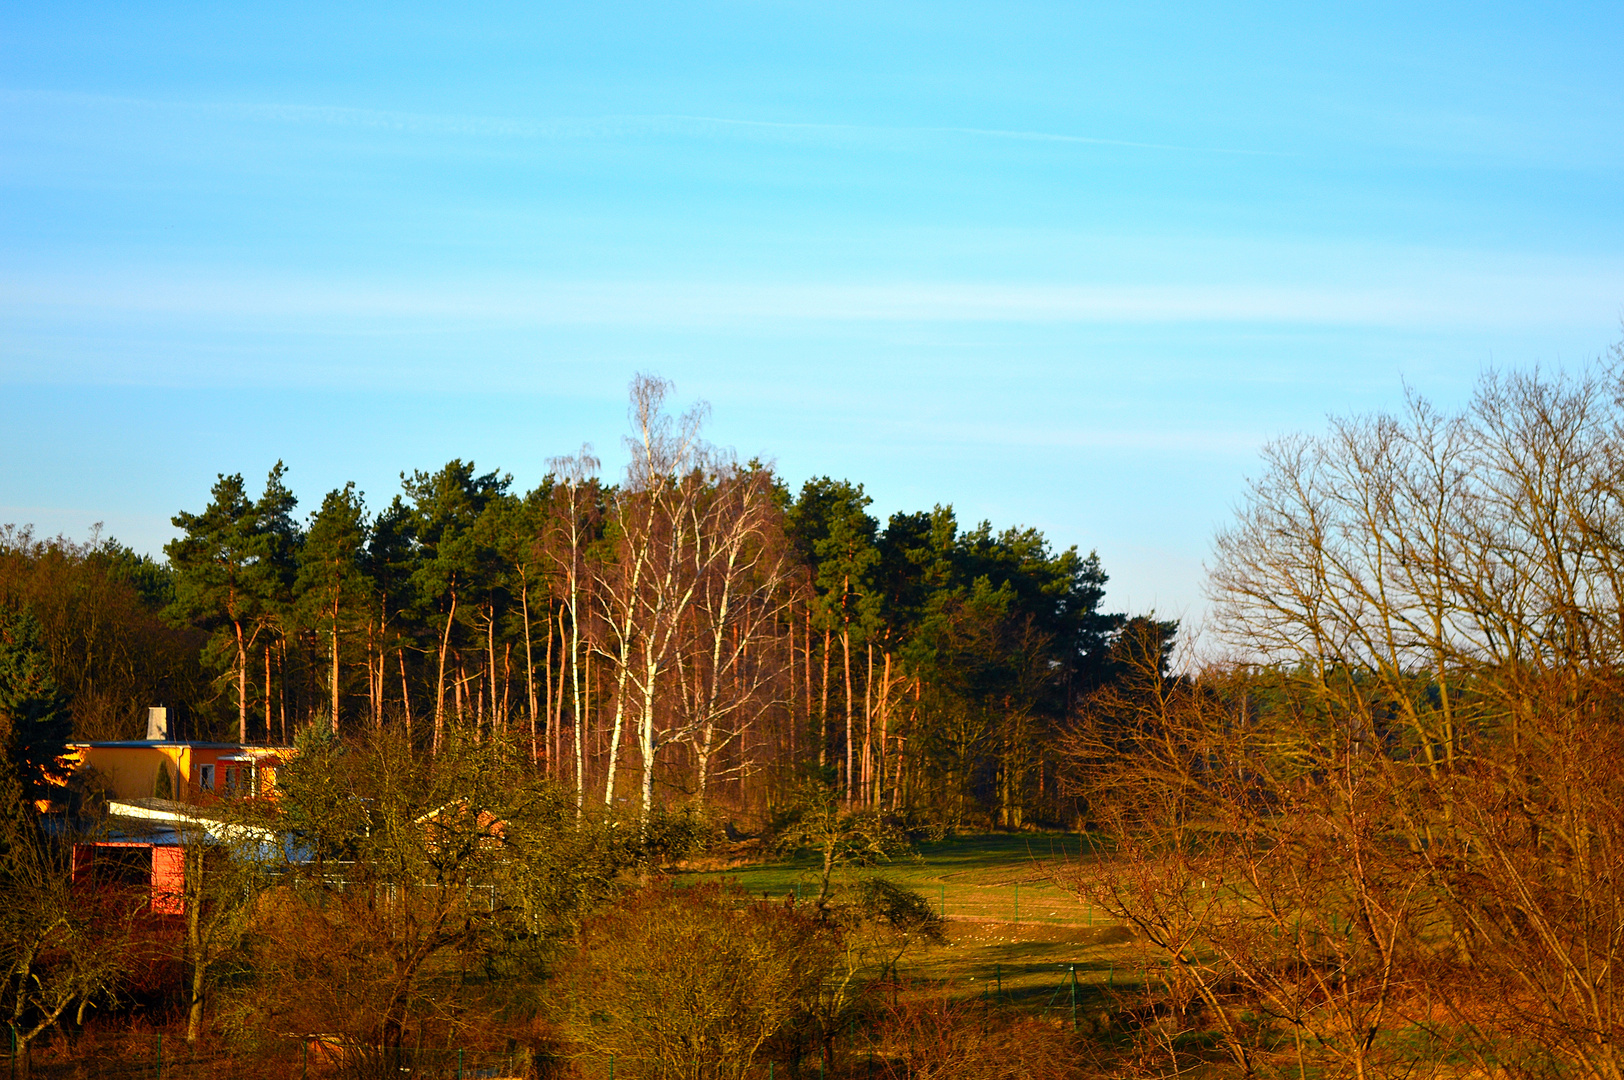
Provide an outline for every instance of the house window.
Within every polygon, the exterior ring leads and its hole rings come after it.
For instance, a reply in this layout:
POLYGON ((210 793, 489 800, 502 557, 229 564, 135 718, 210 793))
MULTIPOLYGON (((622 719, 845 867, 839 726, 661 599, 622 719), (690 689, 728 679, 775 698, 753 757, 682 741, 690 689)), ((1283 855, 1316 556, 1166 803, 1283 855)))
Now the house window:
POLYGON ((197 767, 197 786, 200 791, 212 792, 215 788, 215 766, 211 764, 202 764, 197 767))
POLYGON ((237 793, 237 789, 238 769, 234 766, 227 766, 224 771, 224 792, 229 795, 233 795, 237 793))

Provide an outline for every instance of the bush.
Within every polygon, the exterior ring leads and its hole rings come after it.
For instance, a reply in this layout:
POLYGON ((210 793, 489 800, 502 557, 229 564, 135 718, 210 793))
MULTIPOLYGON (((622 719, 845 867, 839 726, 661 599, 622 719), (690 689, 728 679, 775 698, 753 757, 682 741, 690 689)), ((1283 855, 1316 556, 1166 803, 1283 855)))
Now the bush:
POLYGON ((628 897, 582 926, 577 955, 560 973, 555 990, 564 1029, 582 1057, 616 1058, 616 1076, 684 1080, 741 1077, 772 1050, 785 1059, 799 1056, 820 988, 840 955, 839 931, 818 918, 783 904, 753 901, 737 886, 706 885, 684 890, 660 882, 628 897))
POLYGON ((1028 1016, 987 1015, 983 1005, 972 1002, 952 1002, 939 998, 892 1008, 879 1018, 880 1028, 876 1035, 875 1064, 870 1075, 887 1080, 1021 1080, 1032 1078, 1059 1080, 1085 1075, 1074 1038, 1068 1028, 1028 1016))

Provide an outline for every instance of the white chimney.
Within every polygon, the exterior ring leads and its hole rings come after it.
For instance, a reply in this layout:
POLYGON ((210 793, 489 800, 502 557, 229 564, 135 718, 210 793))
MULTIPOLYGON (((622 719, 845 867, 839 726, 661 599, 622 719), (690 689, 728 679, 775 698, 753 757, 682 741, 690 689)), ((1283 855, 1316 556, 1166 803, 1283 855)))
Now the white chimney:
POLYGON ((169 727, 166 707, 149 707, 148 712, 146 741, 169 741, 169 727))

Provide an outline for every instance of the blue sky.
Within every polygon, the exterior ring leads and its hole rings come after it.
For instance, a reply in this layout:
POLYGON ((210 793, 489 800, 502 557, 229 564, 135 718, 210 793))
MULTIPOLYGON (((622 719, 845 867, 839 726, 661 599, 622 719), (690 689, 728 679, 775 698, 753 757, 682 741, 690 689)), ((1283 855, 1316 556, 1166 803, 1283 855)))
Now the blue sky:
POLYGON ((216 472, 262 474, 281 457, 305 509, 351 478, 381 507, 400 473, 462 456, 534 484, 549 458, 590 441, 617 472, 627 380, 652 370, 713 405, 712 440, 774 461, 792 483, 823 473, 864 481, 880 514, 951 501, 963 520, 1040 526, 1056 544, 1098 549, 1111 575, 1111 607, 1199 615, 1203 557, 1269 438, 1398 401, 1406 384, 1455 405, 1484 367, 1587 363, 1619 340, 1624 299, 1624 8, 1617 5, 1115 5, 1046 4, 134 5, 10 2, 0 10, 0 519, 83 536, 93 521, 142 550, 160 549, 176 509, 201 507, 216 472))

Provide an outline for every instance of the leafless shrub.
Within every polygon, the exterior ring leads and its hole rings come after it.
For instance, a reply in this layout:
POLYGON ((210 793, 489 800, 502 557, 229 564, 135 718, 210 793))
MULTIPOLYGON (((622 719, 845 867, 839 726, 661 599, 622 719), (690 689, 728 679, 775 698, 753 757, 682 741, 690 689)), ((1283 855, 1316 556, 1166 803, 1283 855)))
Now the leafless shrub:
POLYGON ((583 1058, 603 1061, 614 1056, 616 1076, 695 1080, 752 1075, 750 1069, 776 1052, 780 1061, 801 1058, 813 1038, 812 1019, 823 984, 834 972, 841 949, 839 932, 807 910, 775 902, 752 902, 738 889, 710 885, 681 890, 661 882, 633 894, 583 925, 576 956, 565 964, 553 990, 563 1029, 583 1058))
POLYGON ((1021 1015, 992 1014, 977 1002, 955 1002, 940 996, 889 1008, 876 1018, 872 1056, 861 1046, 853 1046, 848 1054, 852 1076, 867 1076, 873 1060, 872 1075, 887 1080, 1011 1080, 1039 1077, 1061 1079, 1089 1075, 1088 1066, 1069 1025, 1021 1015))

